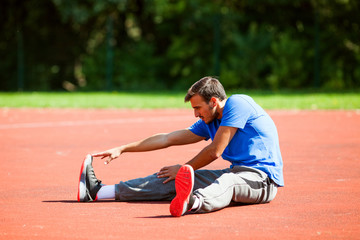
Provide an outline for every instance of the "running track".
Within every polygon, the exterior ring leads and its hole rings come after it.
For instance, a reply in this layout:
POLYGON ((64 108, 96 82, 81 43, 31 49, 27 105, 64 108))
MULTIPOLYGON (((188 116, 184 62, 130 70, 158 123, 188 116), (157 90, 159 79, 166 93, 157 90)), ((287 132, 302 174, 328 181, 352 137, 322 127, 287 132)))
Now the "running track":
MULTIPOLYGON (((274 201, 269 204, 231 207, 209 214, 196 214, 175 218, 169 216, 169 202, 143 202, 123 203, 110 201, 93 203, 76 203, 78 175, 81 163, 86 154, 104 150, 160 132, 166 132, 180 128, 186 128, 195 120, 191 110, 84 110, 62 109, 10 109, 2 108, 0 112, 0 167, 1 171, 0 206, 0 239, 217 239, 360 239, 360 111, 269 111, 278 128, 284 162, 285 188, 280 189, 274 201)), ((107 184, 113 184, 119 181, 147 175, 159 170, 162 166, 185 162, 205 146, 206 142, 195 145, 169 148, 165 150, 145 153, 128 153, 106 166, 99 160, 93 162, 97 177, 107 184)), ((218 159, 207 168, 226 168, 228 163, 218 159)))

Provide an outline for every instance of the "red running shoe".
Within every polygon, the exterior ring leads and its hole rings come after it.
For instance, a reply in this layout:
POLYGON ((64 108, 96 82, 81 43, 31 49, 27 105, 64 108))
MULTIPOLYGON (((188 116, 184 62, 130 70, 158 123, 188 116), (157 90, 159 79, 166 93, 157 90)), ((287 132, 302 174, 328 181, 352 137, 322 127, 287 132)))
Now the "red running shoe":
POLYGON ((170 205, 170 212, 172 216, 179 217, 186 213, 189 209, 190 210, 193 203, 192 192, 193 192, 194 180, 194 172, 193 168, 189 165, 183 165, 179 170, 176 176, 175 180, 176 196, 172 201, 170 205))

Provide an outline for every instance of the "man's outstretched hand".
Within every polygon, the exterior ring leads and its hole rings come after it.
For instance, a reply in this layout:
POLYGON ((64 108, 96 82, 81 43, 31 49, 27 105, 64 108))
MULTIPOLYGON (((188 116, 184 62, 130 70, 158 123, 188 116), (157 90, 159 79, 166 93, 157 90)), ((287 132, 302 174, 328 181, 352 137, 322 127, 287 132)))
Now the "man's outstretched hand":
POLYGON ((115 148, 111 149, 101 152, 93 154, 91 155, 94 157, 101 157, 101 159, 107 158, 104 163, 104 164, 108 164, 113 160, 117 158, 121 155, 121 148, 117 147, 119 148, 115 148))

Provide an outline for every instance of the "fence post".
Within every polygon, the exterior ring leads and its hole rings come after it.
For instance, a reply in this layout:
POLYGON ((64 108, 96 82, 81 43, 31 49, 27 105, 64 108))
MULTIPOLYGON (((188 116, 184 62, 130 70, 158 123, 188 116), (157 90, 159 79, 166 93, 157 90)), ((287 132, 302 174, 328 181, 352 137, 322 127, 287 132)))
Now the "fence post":
POLYGON ((220 14, 216 14, 214 17, 214 72, 215 76, 221 77, 220 76, 220 53, 221 43, 220 45, 221 39, 220 27, 221 21, 220 14))
POLYGON ((113 89, 113 83, 112 85, 113 77, 113 58, 114 54, 113 49, 113 17, 110 15, 107 20, 107 46, 106 65, 106 87, 107 91, 112 91, 113 89))
POLYGON ((20 28, 18 28, 17 33, 17 90, 19 91, 23 91, 24 89, 24 53, 23 40, 23 36, 22 29, 20 28))
POLYGON ((314 38, 315 42, 314 50, 315 48, 314 65, 314 86, 315 88, 319 88, 320 86, 320 62, 319 43, 319 20, 318 11, 315 7, 314 24, 314 29, 315 34, 314 38))

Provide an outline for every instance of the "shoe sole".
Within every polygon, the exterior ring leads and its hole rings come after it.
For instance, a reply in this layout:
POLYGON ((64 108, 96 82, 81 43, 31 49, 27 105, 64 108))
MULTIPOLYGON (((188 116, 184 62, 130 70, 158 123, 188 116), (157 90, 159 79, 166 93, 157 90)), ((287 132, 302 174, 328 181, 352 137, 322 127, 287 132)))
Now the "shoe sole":
POLYGON ((79 181, 77 198, 78 202, 83 202, 86 196, 86 167, 90 164, 92 163, 92 157, 91 155, 87 155, 82 164, 80 171, 79 181))
POLYGON ((189 165, 183 165, 179 170, 176 176, 175 180, 176 196, 172 201, 170 205, 170 212, 172 216, 179 217, 183 215, 187 210, 187 207, 189 202, 189 198, 193 190, 194 180, 194 172, 193 168, 189 165))

